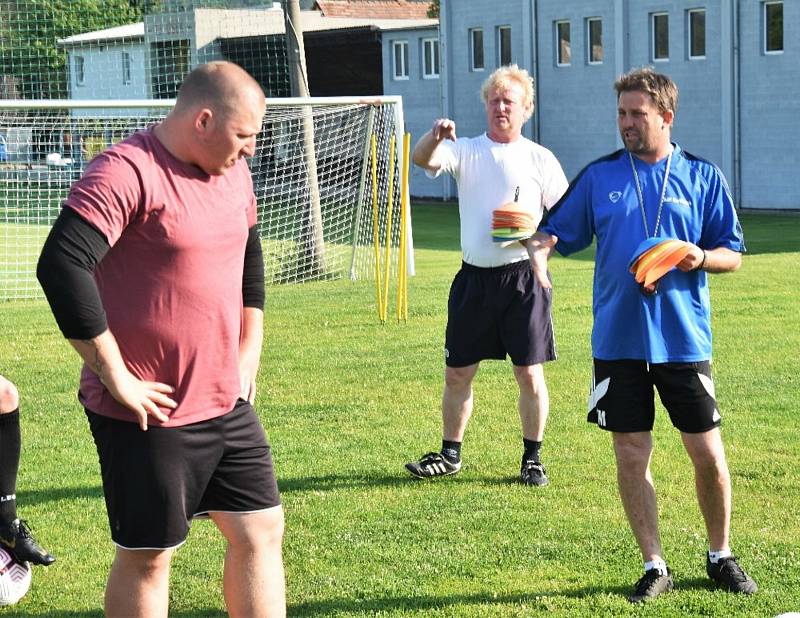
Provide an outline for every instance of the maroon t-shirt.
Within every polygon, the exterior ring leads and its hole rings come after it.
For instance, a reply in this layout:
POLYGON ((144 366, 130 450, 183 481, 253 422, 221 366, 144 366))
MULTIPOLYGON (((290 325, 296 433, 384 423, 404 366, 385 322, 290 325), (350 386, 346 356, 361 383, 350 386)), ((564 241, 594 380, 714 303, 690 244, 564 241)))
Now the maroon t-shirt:
MULTIPOLYGON (((221 416, 231 410, 240 392, 238 356, 243 314, 242 283, 244 254, 249 228, 256 224, 256 208, 251 177, 246 162, 241 160, 223 175, 212 176, 171 156, 150 129, 136 133, 92 160, 64 203, 103 233, 111 247, 94 272, 111 331, 131 372, 142 380, 163 382, 175 387, 176 410, 163 410, 170 418, 163 426, 179 426, 221 416)), ((93 371, 83 366, 79 399, 87 409, 105 416, 135 422, 134 413, 114 400, 93 371)), ((148 423, 160 424, 150 416, 148 423)))

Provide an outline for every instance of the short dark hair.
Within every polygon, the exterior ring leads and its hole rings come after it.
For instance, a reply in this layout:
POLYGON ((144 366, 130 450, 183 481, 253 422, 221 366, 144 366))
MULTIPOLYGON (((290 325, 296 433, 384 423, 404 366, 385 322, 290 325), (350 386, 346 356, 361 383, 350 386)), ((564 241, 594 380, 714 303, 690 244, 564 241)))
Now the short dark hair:
POLYGON ((658 73, 651 67, 642 67, 621 75, 614 84, 618 99, 622 92, 639 91, 650 95, 654 103, 660 112, 671 111, 677 113, 678 97, 678 88, 674 81, 666 75, 658 73))

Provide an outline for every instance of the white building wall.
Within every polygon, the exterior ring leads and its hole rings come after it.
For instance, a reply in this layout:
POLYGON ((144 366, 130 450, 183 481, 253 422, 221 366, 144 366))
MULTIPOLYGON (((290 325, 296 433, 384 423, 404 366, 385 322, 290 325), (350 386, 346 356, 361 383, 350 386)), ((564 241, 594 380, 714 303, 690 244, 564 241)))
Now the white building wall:
MULTIPOLYGON (((679 87, 679 102, 673 136, 686 150, 721 167, 741 208, 800 209, 800 185, 794 181, 794 158, 786 155, 800 138, 800 131, 794 122, 800 85, 800 49, 796 44, 800 27, 800 1, 784 0, 784 52, 766 55, 763 49, 764 28, 763 0, 508 0, 503 3, 441 0, 441 29, 444 63, 442 113, 456 120, 461 135, 476 134, 484 125, 481 107, 474 100, 481 81, 497 66, 494 58, 496 25, 512 23, 513 60, 536 75, 538 107, 531 126, 524 130, 556 154, 570 179, 591 161, 622 146, 616 129, 616 96, 612 87, 617 75, 636 67, 651 65, 672 78, 679 87), (651 51, 651 15, 656 12, 669 14, 669 60, 655 63, 651 51), (705 9, 706 58, 689 58, 688 10, 705 9), (604 61, 596 66, 586 62, 586 21, 587 17, 602 17, 604 61), (570 21, 572 62, 566 67, 556 66, 554 21, 570 21), (482 73, 470 71, 468 29, 476 27, 484 28, 486 67, 482 73)), ((453 196, 454 188, 443 183, 442 196, 453 196)))
MULTIPOLYGON (((75 48, 68 50, 69 78, 69 91, 71 100, 110 100, 141 99, 148 98, 148 88, 145 47, 142 41, 113 43, 101 46, 88 46, 75 48), (127 84, 123 82, 122 52, 130 53, 130 80, 127 84), (77 64, 79 57, 84 59, 84 83, 78 83, 77 64)), ((143 113, 140 109, 125 109, 112 112, 105 110, 75 110, 74 115, 135 115, 143 113)))
MULTIPOLYGON (((425 133, 431 128, 434 120, 440 116, 441 72, 439 78, 423 79, 422 54, 422 40, 430 38, 438 38, 438 29, 434 28, 387 31, 382 34, 383 73, 384 95, 402 95, 405 131, 411 133, 412 146, 425 133), (407 80, 394 80, 392 51, 394 41, 407 41, 409 51, 409 75, 407 80)), ((430 180, 422 169, 412 164, 410 168, 409 185, 411 195, 442 198, 442 183, 440 179, 430 180)), ((442 70, 440 48, 440 71, 442 70)))

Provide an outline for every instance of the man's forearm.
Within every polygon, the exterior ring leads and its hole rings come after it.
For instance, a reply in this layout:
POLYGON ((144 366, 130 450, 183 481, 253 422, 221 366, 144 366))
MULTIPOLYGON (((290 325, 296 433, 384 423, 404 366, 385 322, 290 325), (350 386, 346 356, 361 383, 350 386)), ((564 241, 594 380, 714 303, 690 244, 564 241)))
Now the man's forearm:
POLYGON ((263 343, 264 323, 264 315, 262 310, 252 307, 245 307, 243 319, 242 335, 240 347, 241 353, 255 353, 260 356, 263 343))
POLYGON ((99 335, 90 339, 67 339, 91 370, 98 376, 103 384, 108 385, 113 376, 121 371, 128 371, 126 367, 117 343, 112 333, 108 329, 99 335))
POLYGON ((719 247, 715 249, 704 250, 704 260, 702 263, 702 270, 711 273, 719 273, 732 272, 738 269, 741 264, 741 253, 732 250, 724 247, 719 247))

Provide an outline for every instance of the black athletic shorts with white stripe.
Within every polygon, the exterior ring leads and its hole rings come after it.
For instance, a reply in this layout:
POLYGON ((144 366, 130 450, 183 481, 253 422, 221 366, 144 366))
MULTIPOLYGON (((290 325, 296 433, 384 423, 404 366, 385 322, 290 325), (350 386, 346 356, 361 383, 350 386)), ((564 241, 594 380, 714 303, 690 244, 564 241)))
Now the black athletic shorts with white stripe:
POLYGON ((482 268, 462 262, 462 267, 453 280, 448 301, 448 318, 445 342, 445 362, 448 367, 462 367, 474 364, 486 359, 505 359, 507 354, 515 366, 526 366, 538 364, 557 358, 551 312, 552 289, 543 289, 533 274, 528 259, 500 267, 482 268))
POLYGON ((652 430, 655 416, 654 389, 655 388, 675 427, 684 433, 702 433, 720 425, 721 417, 717 406, 709 361, 677 363, 650 364, 642 360, 606 360, 594 359, 593 379, 587 420, 603 429, 615 432, 636 432, 652 430))
POLYGON ((143 432, 137 423, 117 420, 86 411, 99 456, 106 504, 112 539, 118 546, 128 549, 164 549, 178 546, 186 540, 192 518, 212 512, 256 512, 278 506, 280 501, 269 445, 256 414, 249 402, 239 399, 231 412, 210 420, 172 428, 152 426, 143 432))

